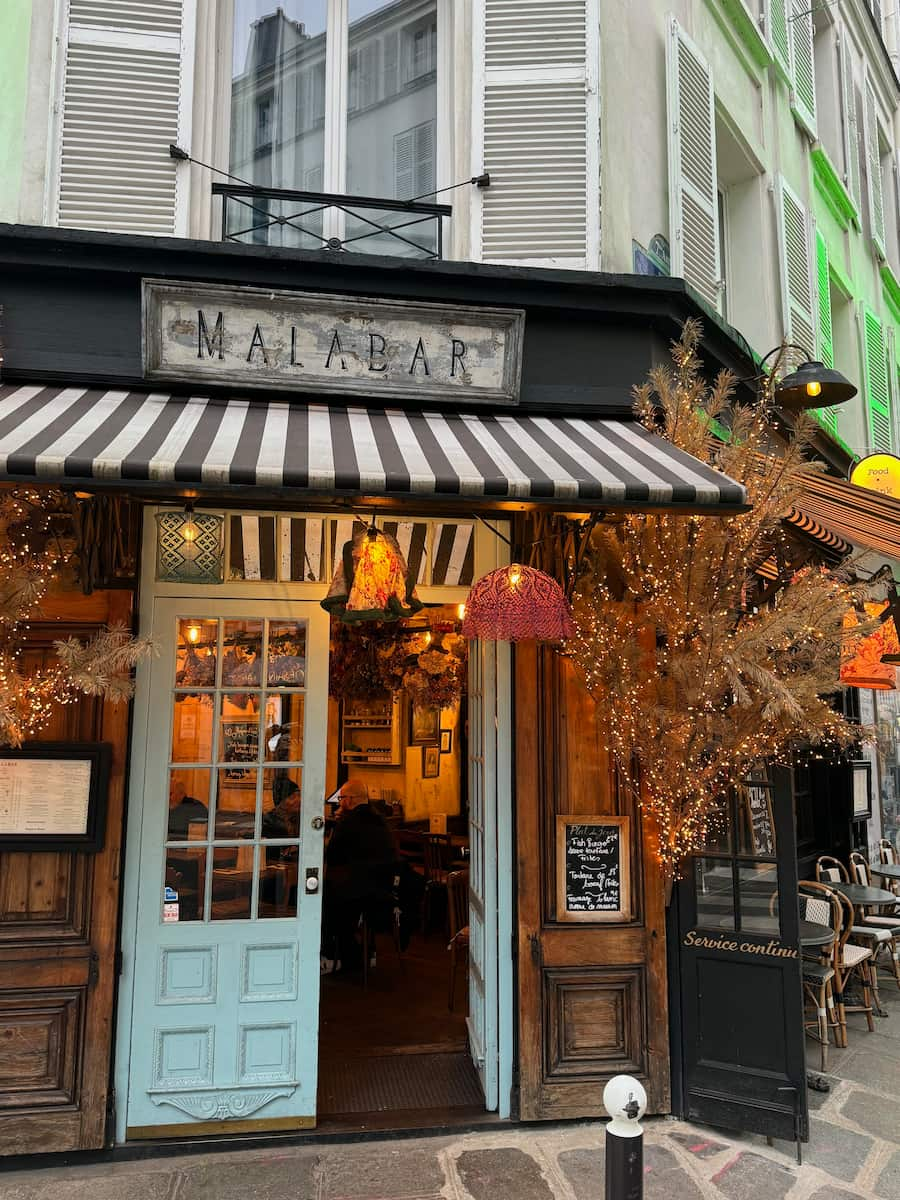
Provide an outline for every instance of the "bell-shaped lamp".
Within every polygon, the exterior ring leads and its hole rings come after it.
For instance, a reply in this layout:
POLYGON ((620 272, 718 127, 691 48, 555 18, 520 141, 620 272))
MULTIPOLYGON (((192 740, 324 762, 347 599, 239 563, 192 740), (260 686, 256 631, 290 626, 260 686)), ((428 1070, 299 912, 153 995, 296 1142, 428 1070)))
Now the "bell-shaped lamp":
POLYGON ((774 390, 774 403, 780 407, 794 410, 826 408, 846 402, 857 394, 857 389, 839 372, 826 366, 819 360, 810 360, 802 363, 792 372, 777 383, 774 390))
POLYGON ((475 582, 466 601, 461 633, 467 638, 515 642, 528 640, 557 641, 574 636, 575 628, 569 604, 559 583, 545 572, 513 562, 510 566, 496 569, 475 582))

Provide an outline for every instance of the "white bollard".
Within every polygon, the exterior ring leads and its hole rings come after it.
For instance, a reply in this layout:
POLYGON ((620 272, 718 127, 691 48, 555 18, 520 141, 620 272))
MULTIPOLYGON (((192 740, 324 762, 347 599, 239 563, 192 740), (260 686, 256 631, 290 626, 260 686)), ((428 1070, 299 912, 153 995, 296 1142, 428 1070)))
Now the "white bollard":
POLYGON ((639 1121, 646 1111, 647 1099, 645 1090, 638 1080, 628 1076, 620 1075, 612 1078, 603 1089, 603 1104, 611 1119, 606 1128, 605 1181, 605 1200, 643 1200, 643 1131, 639 1121))

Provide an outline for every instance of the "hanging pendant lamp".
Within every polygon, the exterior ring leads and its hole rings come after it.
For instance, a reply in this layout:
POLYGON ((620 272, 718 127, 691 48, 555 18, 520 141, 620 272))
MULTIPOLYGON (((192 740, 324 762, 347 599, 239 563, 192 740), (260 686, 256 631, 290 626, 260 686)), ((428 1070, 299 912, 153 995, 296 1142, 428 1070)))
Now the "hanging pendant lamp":
POLYGON ((349 624, 371 621, 391 621, 410 616, 423 607, 416 593, 414 582, 410 577, 406 561, 395 538, 373 525, 344 544, 340 560, 322 607, 343 622, 349 624))
MULTIPOLYGON (((870 634, 862 638, 852 636, 852 631, 859 623, 856 613, 852 610, 845 615, 844 626, 849 635, 845 643, 845 655, 840 668, 840 680, 845 686, 884 691, 896 689, 896 668, 888 661, 884 661, 884 656, 890 654, 895 650, 896 632, 893 621, 886 621, 870 634), (892 630, 895 638, 890 636, 892 630)), ((887 607, 885 603, 866 603, 864 607, 867 620, 877 619, 887 607)))
POLYGON ((463 637, 516 642, 526 640, 557 641, 573 637, 575 630, 571 610, 561 587, 555 579, 539 570, 516 563, 494 570, 475 582, 466 601, 462 630, 463 637))

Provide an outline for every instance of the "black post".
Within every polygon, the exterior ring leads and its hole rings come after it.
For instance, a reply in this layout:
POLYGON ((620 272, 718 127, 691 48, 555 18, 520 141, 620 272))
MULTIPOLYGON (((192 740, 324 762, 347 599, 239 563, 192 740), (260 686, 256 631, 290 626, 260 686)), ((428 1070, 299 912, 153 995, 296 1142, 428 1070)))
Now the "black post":
POLYGON ((642 1085, 636 1080, 627 1076, 616 1076, 606 1085, 603 1095, 603 1103, 611 1119, 606 1128, 605 1151, 605 1200, 643 1200, 643 1133, 639 1120, 646 1110, 647 1097, 642 1085))

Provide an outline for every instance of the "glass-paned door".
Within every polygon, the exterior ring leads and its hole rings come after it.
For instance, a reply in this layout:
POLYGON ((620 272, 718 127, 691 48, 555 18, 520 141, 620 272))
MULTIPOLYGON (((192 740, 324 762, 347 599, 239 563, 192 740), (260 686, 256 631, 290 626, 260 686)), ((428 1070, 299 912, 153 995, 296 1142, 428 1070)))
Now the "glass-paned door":
POLYGON ((294 1128, 315 1123, 318 1012, 324 783, 327 730, 328 618, 316 603, 160 600, 154 606, 154 636, 159 652, 151 668, 146 742, 128 1118, 129 1136, 164 1135, 228 1121, 253 1128, 294 1128))

